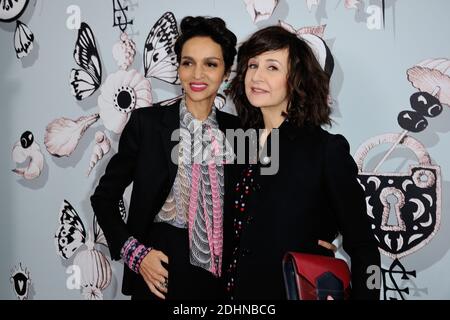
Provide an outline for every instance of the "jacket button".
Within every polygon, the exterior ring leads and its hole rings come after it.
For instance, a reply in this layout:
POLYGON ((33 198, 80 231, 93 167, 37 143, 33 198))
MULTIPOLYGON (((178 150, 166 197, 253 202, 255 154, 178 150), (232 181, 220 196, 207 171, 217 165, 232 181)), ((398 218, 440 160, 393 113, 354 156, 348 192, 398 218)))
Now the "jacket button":
POLYGON ((247 224, 250 224, 254 219, 254 217, 252 216, 248 216, 247 220, 247 224))
POLYGON ((247 256, 252 252, 248 249, 242 249, 242 256, 245 257, 243 256, 247 256))

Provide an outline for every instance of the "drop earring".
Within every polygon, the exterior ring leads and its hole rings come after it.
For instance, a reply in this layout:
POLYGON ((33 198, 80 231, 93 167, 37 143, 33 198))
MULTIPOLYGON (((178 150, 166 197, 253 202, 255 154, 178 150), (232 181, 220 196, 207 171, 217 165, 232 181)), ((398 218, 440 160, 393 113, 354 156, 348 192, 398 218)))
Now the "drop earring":
POLYGON ((220 89, 221 92, 225 92, 225 93, 229 90, 230 86, 228 79, 225 79, 222 83, 220 89))

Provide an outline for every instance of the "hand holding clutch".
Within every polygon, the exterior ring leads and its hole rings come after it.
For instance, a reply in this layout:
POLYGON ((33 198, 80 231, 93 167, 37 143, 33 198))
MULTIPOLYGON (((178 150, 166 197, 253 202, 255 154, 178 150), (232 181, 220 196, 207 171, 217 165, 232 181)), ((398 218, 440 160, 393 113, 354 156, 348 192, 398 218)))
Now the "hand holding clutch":
POLYGON ((288 300, 329 300, 331 296, 335 300, 341 300, 348 299, 350 295, 350 288, 351 274, 347 264, 344 260, 335 258, 317 255, 294 252, 287 252, 283 260, 283 273, 288 300))

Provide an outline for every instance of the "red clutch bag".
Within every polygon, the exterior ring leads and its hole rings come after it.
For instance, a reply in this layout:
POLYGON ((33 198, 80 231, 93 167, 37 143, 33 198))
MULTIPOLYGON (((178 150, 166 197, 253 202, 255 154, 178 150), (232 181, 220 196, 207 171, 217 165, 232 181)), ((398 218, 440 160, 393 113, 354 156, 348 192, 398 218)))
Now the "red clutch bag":
POLYGON ((330 257, 317 255, 294 252, 288 252, 284 257, 282 264, 285 284, 288 300, 327 300, 330 295, 335 300, 344 300, 349 299, 351 287, 350 284, 351 278, 351 274, 347 264, 344 260, 330 257))

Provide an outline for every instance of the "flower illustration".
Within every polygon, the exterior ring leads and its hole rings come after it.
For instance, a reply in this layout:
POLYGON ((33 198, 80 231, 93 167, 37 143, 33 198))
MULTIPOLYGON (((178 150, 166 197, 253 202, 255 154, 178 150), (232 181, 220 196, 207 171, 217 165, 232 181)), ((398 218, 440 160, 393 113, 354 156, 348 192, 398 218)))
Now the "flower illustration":
POLYGON ((150 106, 152 101, 151 87, 150 82, 134 69, 128 71, 120 70, 108 76, 101 88, 101 94, 98 98, 98 104, 100 111, 100 116, 106 128, 117 134, 121 133, 129 118, 130 112, 137 108, 150 106))

